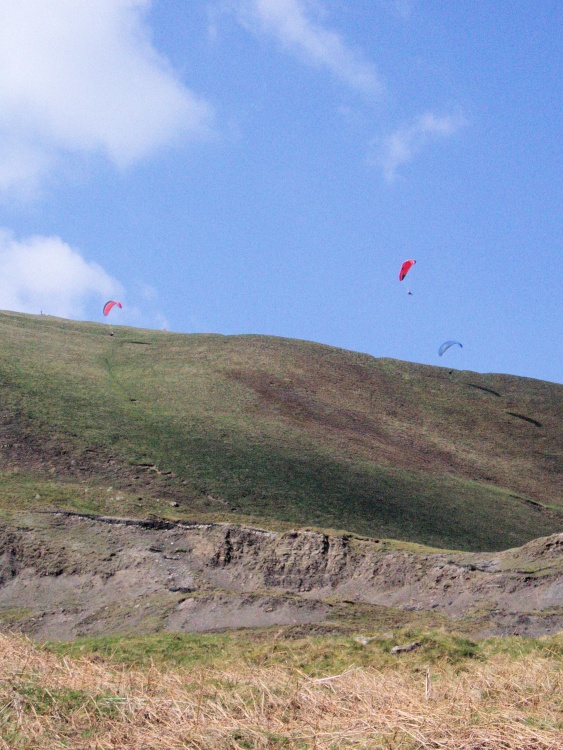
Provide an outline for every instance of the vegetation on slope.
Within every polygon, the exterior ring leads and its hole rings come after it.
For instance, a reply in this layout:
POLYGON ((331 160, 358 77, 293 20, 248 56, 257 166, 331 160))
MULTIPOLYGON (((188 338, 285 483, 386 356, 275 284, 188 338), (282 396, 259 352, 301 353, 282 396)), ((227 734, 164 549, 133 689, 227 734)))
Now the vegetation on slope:
POLYGON ((182 747, 203 750, 287 750, 364 748, 394 750, 415 750, 431 747, 454 749, 554 750, 563 744, 561 704, 561 638, 554 637, 524 642, 518 639, 472 643, 460 637, 437 631, 417 634, 421 646, 411 652, 392 656, 386 635, 363 646, 351 639, 311 638, 277 642, 268 650, 239 636, 233 650, 227 635, 211 660, 197 641, 209 640, 208 636, 174 637, 186 651, 197 651, 189 663, 145 660, 143 664, 93 652, 88 644, 72 645, 73 656, 64 655, 64 646, 45 649, 17 636, 0 636, 0 746, 18 750, 76 747, 84 749, 106 747, 160 749, 182 747))
POLYGON ((483 375, 380 359, 306 342, 255 336, 183 335, 119 327, 112 337, 108 326, 5 313, 0 316, 0 459, 3 470, 2 506, 12 510, 23 498, 27 507, 61 506, 94 512, 163 513, 163 499, 177 501, 176 517, 219 518, 340 528, 367 535, 391 537, 443 547, 486 550, 516 546, 533 538, 561 530, 563 521, 561 428, 563 413, 563 386, 507 376, 483 375))

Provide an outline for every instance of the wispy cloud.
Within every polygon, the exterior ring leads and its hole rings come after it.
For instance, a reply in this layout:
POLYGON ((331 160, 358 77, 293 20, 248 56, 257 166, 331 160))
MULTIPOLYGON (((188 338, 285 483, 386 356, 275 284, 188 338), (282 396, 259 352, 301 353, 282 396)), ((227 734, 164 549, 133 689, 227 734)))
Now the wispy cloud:
POLYGON ((314 9, 309 0, 234 0, 234 5, 240 22, 255 33, 266 34, 277 39, 283 46, 313 65, 325 69, 342 81, 353 88, 369 94, 380 93, 383 86, 373 66, 365 60, 361 52, 349 46, 341 35, 312 17, 314 9))
POLYGON ((124 290, 120 283, 109 275, 100 265, 85 260, 80 253, 55 236, 34 236, 18 241, 8 230, 0 230, 0 308, 37 314, 42 311, 48 314, 75 319, 85 318, 87 311, 99 310, 108 298, 121 296, 124 290))
POLYGON ((167 61, 152 45, 145 15, 151 0, 19 0, 0 0, 0 191, 30 188, 56 163, 60 152, 102 153, 120 168, 126 167, 161 146, 179 138, 200 136, 208 131, 212 115, 210 105, 187 88, 178 78, 167 61))
POLYGON ((391 181, 396 177, 399 167, 411 161, 424 149, 432 143, 451 136, 457 132, 464 124, 464 119, 460 114, 448 115, 437 115, 431 112, 426 112, 375 143, 371 160, 383 169, 386 178, 391 181))
POLYGON ((412 15, 413 11, 414 0, 387 0, 387 4, 390 5, 394 12, 401 18, 406 21, 410 19, 412 15))

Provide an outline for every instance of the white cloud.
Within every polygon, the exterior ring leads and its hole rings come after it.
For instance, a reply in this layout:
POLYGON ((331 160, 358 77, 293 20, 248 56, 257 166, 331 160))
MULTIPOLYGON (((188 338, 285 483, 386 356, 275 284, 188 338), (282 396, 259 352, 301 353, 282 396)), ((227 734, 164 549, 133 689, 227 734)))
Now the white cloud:
POLYGON ((423 149, 433 142, 451 136, 457 132, 464 123, 463 117, 459 114, 438 116, 430 111, 419 116, 409 123, 399 128, 395 132, 378 142, 375 150, 376 154, 373 161, 381 166, 387 179, 392 180, 396 177, 398 168, 414 159, 423 149))
POLYGON ((340 34, 311 19, 311 3, 306 0, 235 0, 238 18, 248 28, 259 33, 265 33, 278 39, 283 46, 297 53, 311 64, 324 68, 353 88, 371 94, 381 92, 382 85, 372 65, 365 61, 360 52, 348 46, 340 34))
POLYGON ((57 237, 34 236, 18 241, 7 230, 0 230, 0 308, 37 314, 41 311, 51 315, 75 319, 83 319, 90 304, 100 310, 106 299, 123 296, 122 285, 106 273, 102 267, 95 263, 86 261, 79 253, 57 237))
POLYGON ((156 289, 153 285, 142 282, 139 282, 138 285, 139 296, 144 300, 148 302, 154 302, 158 297, 158 293, 156 289))
POLYGON ((0 191, 35 183, 53 162, 59 152, 101 152, 120 168, 126 167, 155 149, 178 138, 208 133, 212 114, 210 106, 183 85, 166 60, 152 45, 144 15, 150 5, 149 0, 0 0, 0 191))
POLYGON ((164 330, 170 330, 170 324, 166 316, 161 313, 157 313, 155 317, 155 327, 164 330))

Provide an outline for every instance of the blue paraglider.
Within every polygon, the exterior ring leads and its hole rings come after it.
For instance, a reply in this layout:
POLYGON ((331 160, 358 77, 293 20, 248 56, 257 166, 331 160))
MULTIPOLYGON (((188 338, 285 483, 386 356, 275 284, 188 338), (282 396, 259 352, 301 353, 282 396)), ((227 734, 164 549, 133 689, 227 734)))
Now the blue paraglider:
POLYGON ((452 346, 457 345, 463 349, 463 345, 459 342, 454 340, 450 340, 445 342, 439 347, 438 353, 440 357, 441 356, 452 346))

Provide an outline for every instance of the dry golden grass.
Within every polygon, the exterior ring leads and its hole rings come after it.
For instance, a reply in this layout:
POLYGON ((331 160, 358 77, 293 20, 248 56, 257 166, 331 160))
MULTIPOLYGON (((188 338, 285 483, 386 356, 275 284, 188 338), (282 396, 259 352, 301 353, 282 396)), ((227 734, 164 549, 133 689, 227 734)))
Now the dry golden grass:
POLYGON ((560 660, 548 652, 517 657, 494 653, 485 661, 470 661, 462 667, 445 664, 414 672, 398 658, 395 669, 352 668, 339 675, 311 678, 296 670, 280 666, 266 668, 232 663, 224 670, 213 667, 180 668, 124 666, 92 656, 75 659, 48 653, 21 636, 0 636, 0 747, 4 750, 112 749, 159 750, 186 748, 202 750, 289 749, 339 750, 345 748, 412 750, 416 748, 438 748, 462 750, 559 750, 563 749, 562 677, 560 660))

